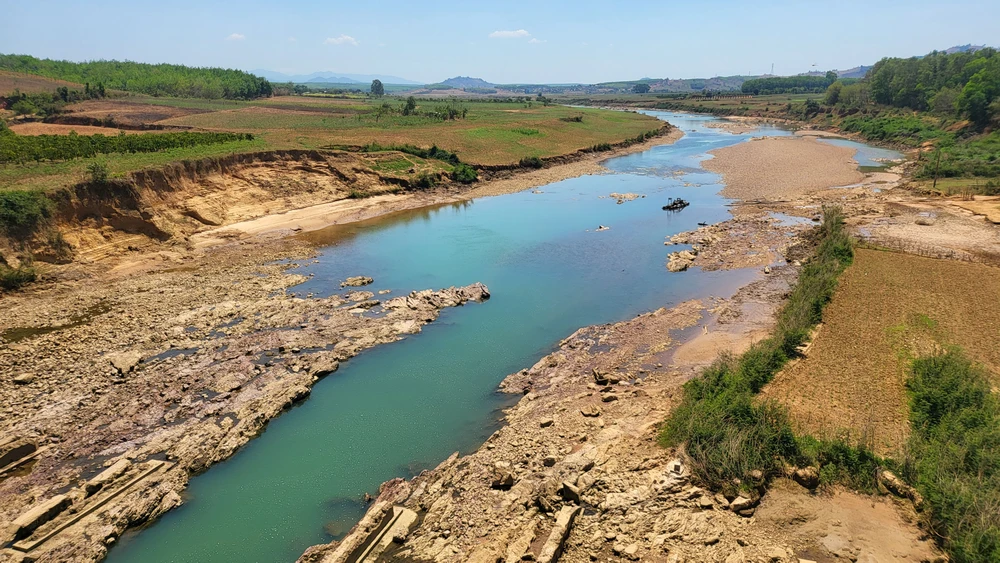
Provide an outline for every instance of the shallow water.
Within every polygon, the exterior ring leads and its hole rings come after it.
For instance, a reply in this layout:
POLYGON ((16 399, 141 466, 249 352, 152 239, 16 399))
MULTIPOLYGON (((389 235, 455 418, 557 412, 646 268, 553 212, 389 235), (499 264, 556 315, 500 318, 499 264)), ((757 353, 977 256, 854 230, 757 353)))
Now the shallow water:
MULTIPOLYGON (((472 452, 498 427, 502 409, 518 398, 496 393, 497 384, 508 374, 530 366, 578 327, 627 319, 636 314, 703 295, 728 295, 755 274, 747 271, 667 273, 664 237, 729 218, 718 177, 699 168, 707 151, 741 142, 752 135, 734 135, 704 126, 713 117, 650 112, 682 128, 688 134, 676 143, 608 161, 613 174, 575 178, 526 192, 406 212, 310 234, 310 239, 326 245, 317 262, 297 269, 314 277, 295 290, 324 296, 341 290, 338 283, 350 275, 370 275, 376 280, 367 290, 391 289, 393 296, 416 289, 484 282, 494 294, 488 302, 447 310, 420 334, 367 352, 343 365, 339 372, 317 383, 309 400, 270 423, 265 433, 228 460, 191 480, 186 504, 141 533, 126 535, 109 556, 111 562, 293 561, 308 546, 340 537, 364 514, 363 493, 375 494, 381 482, 394 477, 408 477, 437 464, 454 451, 472 452), (660 210, 669 197, 682 197, 692 204, 678 214, 660 210), (607 196, 613 192, 643 194, 647 197, 619 204, 607 196), (603 223, 611 230, 594 232, 603 223)), ((786 135, 783 131, 768 128, 765 134, 786 135)))
POLYGON ((836 146, 851 148, 856 150, 854 158, 858 163, 860 168, 864 171, 870 171, 882 169, 888 166, 890 161, 899 161, 903 159, 904 155, 894 150, 871 146, 853 140, 834 138, 820 137, 819 141, 836 146))

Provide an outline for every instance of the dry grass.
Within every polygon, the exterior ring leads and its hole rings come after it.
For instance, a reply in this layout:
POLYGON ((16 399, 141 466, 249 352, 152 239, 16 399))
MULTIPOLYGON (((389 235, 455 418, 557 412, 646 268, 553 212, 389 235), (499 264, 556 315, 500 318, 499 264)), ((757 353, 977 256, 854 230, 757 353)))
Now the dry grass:
POLYGON ((18 90, 23 93, 53 92, 59 87, 65 86, 72 89, 84 90, 84 86, 79 84, 32 75, 22 74, 5 71, 0 71, 0 95, 5 95, 18 90))
POLYGON ((797 428, 824 437, 848 432, 852 438, 868 441, 877 452, 897 454, 909 433, 908 410, 905 387, 909 355, 927 350, 929 334, 933 341, 959 345, 995 374, 1000 373, 1000 348, 996 344, 996 335, 1000 333, 1000 304, 994 297, 1000 294, 1000 269, 980 264, 932 259, 897 253, 859 249, 853 266, 842 276, 834 298, 825 311, 823 327, 808 352, 807 358, 783 370, 764 391, 787 406, 797 428))
MULTIPOLYGON (((80 135, 88 135, 101 134, 110 136, 119 134, 122 130, 112 127, 103 127, 79 125, 66 125, 36 122, 27 122, 10 126, 10 129, 19 135, 65 135, 71 132, 75 132, 80 135)), ((158 133, 162 131, 150 131, 124 130, 126 134, 158 133)))

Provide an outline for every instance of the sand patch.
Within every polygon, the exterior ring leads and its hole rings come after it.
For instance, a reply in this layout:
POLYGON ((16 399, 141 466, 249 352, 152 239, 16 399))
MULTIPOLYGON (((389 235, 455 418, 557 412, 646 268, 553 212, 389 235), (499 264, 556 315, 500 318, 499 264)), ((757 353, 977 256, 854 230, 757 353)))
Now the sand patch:
POLYGON ((722 194, 728 197, 744 200, 780 200, 798 197, 822 189, 859 183, 865 178, 853 157, 856 150, 822 143, 810 138, 791 137, 756 139, 730 147, 711 151, 715 158, 703 162, 704 168, 722 174, 726 185, 722 194))

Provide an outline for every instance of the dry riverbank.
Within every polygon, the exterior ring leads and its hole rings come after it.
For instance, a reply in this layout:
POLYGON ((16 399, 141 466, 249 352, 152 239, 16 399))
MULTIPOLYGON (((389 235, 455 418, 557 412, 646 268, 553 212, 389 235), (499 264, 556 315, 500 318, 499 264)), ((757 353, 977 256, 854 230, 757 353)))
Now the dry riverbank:
POLYGON ((799 137, 776 137, 753 140, 712 152, 713 158, 702 163, 705 168, 722 175, 726 186, 722 193, 728 197, 744 200, 766 199, 771 200, 791 199, 819 190, 836 186, 845 186, 861 182, 864 178, 853 159, 854 149, 828 145, 811 138, 799 137))
POLYGON ((308 395, 314 383, 363 350, 420 331, 423 324, 433 321, 442 308, 488 299, 488 290, 480 285, 399 295, 375 295, 364 290, 365 280, 346 280, 347 289, 326 299, 293 298, 285 290, 304 280, 272 262, 277 259, 309 256, 313 249, 292 239, 254 242, 250 259, 247 245, 233 242, 183 260, 180 267, 139 275, 102 277, 101 283, 85 282, 52 284, 3 298, 8 311, 0 327, 5 342, 0 349, 0 425, 5 436, 27 446, 16 452, 0 451, 4 464, 25 462, 0 478, 0 546, 0 561, 99 561, 125 529, 150 520, 177 505, 189 477, 226 458, 259 433, 271 418, 308 395))

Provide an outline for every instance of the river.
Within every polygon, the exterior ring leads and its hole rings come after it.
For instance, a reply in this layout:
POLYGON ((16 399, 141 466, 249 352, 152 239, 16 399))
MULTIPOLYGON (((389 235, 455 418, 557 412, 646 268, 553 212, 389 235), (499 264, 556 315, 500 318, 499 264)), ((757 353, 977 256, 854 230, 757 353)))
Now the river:
POLYGON ((317 260, 296 270, 314 276, 296 291, 324 295, 340 291, 339 282, 352 274, 373 276, 372 292, 389 288, 394 295, 416 289, 449 287, 482 281, 494 294, 488 302, 447 310, 420 334, 368 351, 344 364, 339 372, 317 384, 308 400, 270 423, 266 431, 229 460, 192 479, 185 504, 143 531, 127 533, 109 555, 111 563, 294 561, 308 546, 339 538, 365 513, 362 497, 392 477, 409 477, 440 462, 454 451, 472 452, 500 425, 501 409, 518 398, 496 393, 497 385, 507 374, 530 366, 578 327, 623 320, 642 312, 707 295, 729 295, 753 275, 753 271, 667 273, 664 237, 729 218, 719 177, 700 168, 709 151, 744 141, 752 135, 788 135, 783 130, 767 127, 742 136, 705 126, 717 118, 664 112, 649 112, 678 126, 687 134, 679 141, 608 161, 609 174, 575 178, 520 193, 398 213, 351 225, 337 226, 307 235, 323 247, 317 260), (692 204, 678 214, 661 210, 669 197, 682 197, 692 204), (643 194, 647 197, 617 204, 611 192, 643 194))

